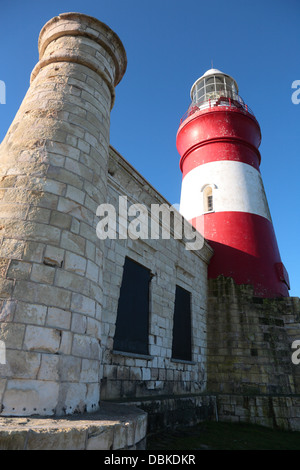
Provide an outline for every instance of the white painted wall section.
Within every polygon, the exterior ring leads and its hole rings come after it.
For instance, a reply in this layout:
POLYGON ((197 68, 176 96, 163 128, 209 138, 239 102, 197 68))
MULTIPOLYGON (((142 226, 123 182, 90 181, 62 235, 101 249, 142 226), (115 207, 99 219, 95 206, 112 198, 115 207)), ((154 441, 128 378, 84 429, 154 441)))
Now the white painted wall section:
POLYGON ((210 184, 213 188, 213 212, 234 211, 246 212, 259 215, 264 217, 271 221, 271 218, 263 184, 260 172, 251 166, 245 163, 233 161, 217 161, 204 164, 197 167, 190 171, 183 179, 182 183, 180 207, 180 213, 188 220, 204 214, 203 193, 204 186, 210 184))

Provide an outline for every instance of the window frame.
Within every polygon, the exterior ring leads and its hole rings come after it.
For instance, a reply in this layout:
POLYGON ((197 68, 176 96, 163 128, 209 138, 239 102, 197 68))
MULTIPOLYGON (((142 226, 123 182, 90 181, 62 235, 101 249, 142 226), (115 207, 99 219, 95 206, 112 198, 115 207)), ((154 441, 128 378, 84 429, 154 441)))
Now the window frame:
MULTIPOLYGON (((150 314, 150 298, 151 300, 150 286, 151 280, 153 276, 150 269, 131 258, 126 256, 124 261, 123 272, 118 303, 115 326, 115 332, 113 342, 113 353, 136 357, 150 358, 149 353, 150 314), (138 309, 135 305, 134 311, 131 307, 135 304, 134 300, 138 298, 133 299, 132 294, 137 286, 137 281, 141 279, 141 274, 143 277, 143 271, 145 277, 144 281, 147 282, 147 289, 145 284, 144 289, 147 293, 147 298, 143 300, 143 308, 147 307, 143 315, 146 323, 142 324, 143 317, 139 315, 138 309), (129 294, 128 287, 131 293, 130 302, 130 307, 126 304, 126 299, 129 294), (135 266, 137 267, 136 276, 130 277, 131 272, 135 266), (140 329, 134 330, 133 325, 140 329), (141 322, 139 326, 138 321, 141 322), (140 275, 138 277, 138 271, 140 275)), ((141 291, 137 291, 137 295, 141 295, 141 291)))
POLYGON ((171 361, 178 362, 193 363, 193 349, 192 312, 192 292, 188 290, 177 284, 176 283, 173 316, 172 342, 171 357, 171 361), (185 295, 188 299, 188 319, 184 318, 186 314, 186 312, 178 314, 182 310, 179 310, 180 306, 180 303, 178 299, 180 292, 185 295), (187 335, 184 339, 184 343, 182 342, 182 332, 186 326, 188 326, 187 335), (181 357, 181 353, 183 350, 183 357, 181 357), (182 343, 184 345, 184 349, 182 349, 182 343))

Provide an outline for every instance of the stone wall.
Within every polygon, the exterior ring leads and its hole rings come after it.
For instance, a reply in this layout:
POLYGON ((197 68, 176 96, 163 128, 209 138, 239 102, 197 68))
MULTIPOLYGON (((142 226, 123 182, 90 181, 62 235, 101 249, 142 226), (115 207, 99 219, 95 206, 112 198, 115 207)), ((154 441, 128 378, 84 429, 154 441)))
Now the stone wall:
POLYGON ((251 286, 237 286, 231 278, 221 278, 209 281, 208 308, 208 391, 224 393, 267 394, 289 394, 297 392, 296 387, 299 372, 297 366, 292 363, 291 356, 293 351, 291 347, 292 343, 291 333, 296 334, 295 326, 299 317, 300 307, 299 298, 286 298, 266 299, 254 297, 251 286))
MULTIPOLYGON (((203 392, 206 385, 206 315, 207 265, 212 254, 211 249, 205 242, 201 250, 187 250, 185 240, 172 238, 154 240, 148 239, 106 240, 104 281, 105 301, 102 317, 103 375, 101 386, 101 399, 118 399, 124 397, 143 397, 157 395, 203 392), (113 347, 116 319, 125 255, 151 270, 153 277, 151 281, 149 352, 148 358, 122 353, 115 353, 113 347), (192 293, 192 362, 172 361, 172 337, 175 291, 176 283, 192 293)), ((117 208, 119 195, 127 196, 129 204, 140 203, 150 209, 151 204, 169 204, 131 165, 111 147, 109 164, 108 201, 117 208)))
POLYGON ((221 278, 209 281, 208 335, 208 390, 212 392, 254 394, 286 394, 297 393, 298 369, 292 362, 291 357, 293 351, 291 347, 292 343, 291 334, 297 335, 297 320, 300 310, 299 299, 288 297, 284 298, 268 299, 253 297, 253 291, 251 286, 237 286, 231 278, 221 278))
POLYGON ((197 395, 190 394, 184 396, 172 395, 165 397, 151 397, 147 399, 128 401, 127 404, 133 404, 147 413, 147 434, 151 435, 168 428, 172 431, 178 427, 193 426, 203 421, 214 421, 218 418, 217 411, 217 396, 201 394, 197 395))
POLYGON ((216 414, 219 420, 224 422, 245 423, 255 424, 272 428, 293 431, 300 431, 300 395, 247 395, 221 394, 216 397, 217 409, 216 414))
POLYGON ((254 297, 252 286, 237 286, 232 279, 220 277, 209 281, 207 332, 207 393, 217 396, 218 416, 220 420, 248 422, 287 429, 300 430, 300 366, 292 363, 292 344, 295 339, 300 340, 300 299, 291 297, 268 299, 254 297))

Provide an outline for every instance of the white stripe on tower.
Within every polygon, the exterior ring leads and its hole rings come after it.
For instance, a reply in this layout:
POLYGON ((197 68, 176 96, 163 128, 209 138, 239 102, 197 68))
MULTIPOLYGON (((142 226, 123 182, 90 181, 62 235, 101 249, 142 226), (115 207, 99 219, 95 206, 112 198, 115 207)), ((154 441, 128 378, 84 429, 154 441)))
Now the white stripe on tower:
POLYGON ((226 211, 235 212, 245 212, 259 215, 266 218, 271 221, 269 209, 260 172, 252 166, 242 162, 226 160, 224 161, 215 161, 198 166, 187 173, 183 179, 182 184, 180 207, 181 214, 188 220, 198 217, 204 213, 203 194, 203 190, 206 185, 211 185, 213 197, 213 212, 220 212, 226 211))

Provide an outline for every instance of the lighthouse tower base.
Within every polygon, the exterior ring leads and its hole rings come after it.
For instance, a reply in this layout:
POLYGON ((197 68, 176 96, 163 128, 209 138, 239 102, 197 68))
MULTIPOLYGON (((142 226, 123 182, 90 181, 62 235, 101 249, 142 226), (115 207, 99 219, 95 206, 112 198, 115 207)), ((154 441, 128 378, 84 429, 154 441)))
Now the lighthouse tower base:
POLYGON ((207 359, 208 363, 207 374, 207 392, 217 396, 219 420, 237 422, 247 422, 290 430, 300 430, 300 366, 293 362, 293 352, 295 357, 294 341, 299 339, 300 298, 288 297, 269 299, 254 296, 252 287, 245 285, 237 285, 232 279, 221 277, 209 281, 207 339, 207 359))

